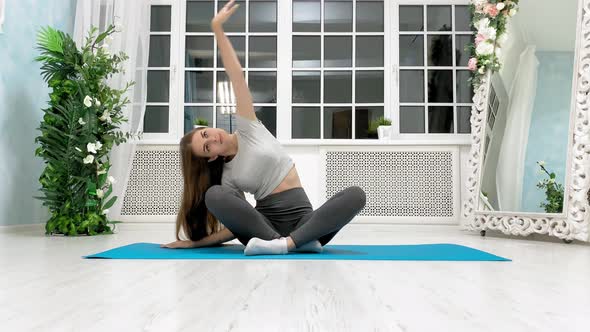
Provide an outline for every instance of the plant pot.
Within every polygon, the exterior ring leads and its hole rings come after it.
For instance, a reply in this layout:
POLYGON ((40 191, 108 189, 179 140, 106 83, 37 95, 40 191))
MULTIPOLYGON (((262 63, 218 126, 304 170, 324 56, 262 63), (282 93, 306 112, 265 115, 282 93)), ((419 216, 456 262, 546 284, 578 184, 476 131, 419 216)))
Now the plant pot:
POLYGON ((391 135, 392 125, 386 126, 381 125, 383 126, 378 126, 377 131, 379 140, 380 139, 390 139, 391 135))

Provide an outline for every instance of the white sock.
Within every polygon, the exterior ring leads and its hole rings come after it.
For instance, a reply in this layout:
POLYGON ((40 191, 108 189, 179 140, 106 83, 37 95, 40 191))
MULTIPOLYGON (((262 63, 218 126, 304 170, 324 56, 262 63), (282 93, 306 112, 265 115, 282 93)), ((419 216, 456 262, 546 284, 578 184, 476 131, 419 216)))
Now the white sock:
POLYGON ((244 255, 254 255, 277 254, 288 254, 287 245, 287 238, 282 238, 270 240, 264 240, 255 237, 249 240, 244 251, 244 255))
POLYGON ((294 252, 312 252, 319 253, 323 251, 323 247, 321 245, 318 240, 314 240, 292 250, 294 252))

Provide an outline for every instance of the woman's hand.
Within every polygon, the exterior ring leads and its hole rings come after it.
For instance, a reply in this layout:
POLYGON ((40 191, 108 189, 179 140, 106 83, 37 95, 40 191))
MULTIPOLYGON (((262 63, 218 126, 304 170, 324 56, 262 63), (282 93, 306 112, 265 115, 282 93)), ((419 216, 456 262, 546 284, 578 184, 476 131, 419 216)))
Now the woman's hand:
POLYGON ((216 15, 212 20, 211 23, 211 28, 214 30, 222 27, 223 25, 229 18, 237 9, 239 6, 239 4, 235 4, 235 0, 232 0, 226 4, 216 15))
POLYGON ((193 248, 194 246, 194 241, 186 240, 182 240, 178 241, 172 242, 168 244, 163 244, 159 247, 170 248, 193 248))

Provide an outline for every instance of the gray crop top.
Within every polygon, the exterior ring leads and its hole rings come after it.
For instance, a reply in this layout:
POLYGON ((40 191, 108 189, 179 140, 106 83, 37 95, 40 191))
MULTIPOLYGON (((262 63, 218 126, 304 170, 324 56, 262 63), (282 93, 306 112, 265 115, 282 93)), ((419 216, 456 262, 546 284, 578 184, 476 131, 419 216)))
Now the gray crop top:
POLYGON ((238 140, 238 151, 232 160, 224 164, 222 179, 222 185, 228 186, 235 190, 239 190, 253 194, 256 200, 261 200, 272 192, 283 180, 294 165, 293 159, 284 151, 281 145, 259 120, 250 120, 236 114, 237 128, 235 132, 238 140))

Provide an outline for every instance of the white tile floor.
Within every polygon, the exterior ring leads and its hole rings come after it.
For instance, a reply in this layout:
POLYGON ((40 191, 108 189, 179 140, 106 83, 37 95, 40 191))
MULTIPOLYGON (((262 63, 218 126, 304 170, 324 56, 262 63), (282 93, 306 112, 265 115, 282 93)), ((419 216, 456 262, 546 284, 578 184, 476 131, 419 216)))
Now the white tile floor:
POLYGON ((252 260, 232 261, 166 260, 84 260, 81 256, 136 242, 165 243, 173 240, 173 224, 125 225, 119 225, 116 235, 68 238, 43 236, 41 227, 4 228, 0 233, 0 327, 5 331, 339 331, 588 331, 590 323, 590 245, 578 243, 573 244, 489 235, 482 239, 478 233, 465 233, 452 226, 396 226, 350 224, 334 239, 333 244, 387 244, 454 243, 473 247, 513 259, 512 262, 333 261, 252 260))

